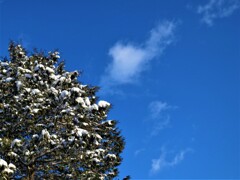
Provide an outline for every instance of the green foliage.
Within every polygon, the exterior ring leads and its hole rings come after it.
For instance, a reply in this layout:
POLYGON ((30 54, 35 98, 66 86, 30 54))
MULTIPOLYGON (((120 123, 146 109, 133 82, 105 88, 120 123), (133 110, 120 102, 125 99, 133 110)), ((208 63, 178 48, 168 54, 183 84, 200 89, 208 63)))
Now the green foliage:
POLYGON ((8 166, 0 166, 0 171, 5 173, 9 178, 20 177, 28 179, 51 179, 55 178, 70 179, 112 179, 118 175, 118 171, 117 167, 121 162, 120 154, 124 148, 124 140, 116 126, 117 122, 114 120, 107 120, 107 115, 111 107, 110 103, 103 101, 99 101, 95 94, 99 88, 81 84, 78 80, 79 71, 70 72, 66 71, 63 62, 58 62, 60 57, 58 52, 49 52, 47 56, 43 53, 35 52, 32 55, 28 56, 24 48, 11 42, 9 46, 10 60, 4 60, 0 62, 0 159, 17 167, 6 173, 8 166))

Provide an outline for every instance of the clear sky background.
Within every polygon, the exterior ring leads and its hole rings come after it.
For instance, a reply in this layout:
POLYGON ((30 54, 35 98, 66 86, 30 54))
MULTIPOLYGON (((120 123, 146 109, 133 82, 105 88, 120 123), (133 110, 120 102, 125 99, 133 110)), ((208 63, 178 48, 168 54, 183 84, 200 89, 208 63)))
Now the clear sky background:
POLYGON ((96 1, 90 0, 0 0, 0 56, 6 56, 9 40, 21 41, 26 48, 31 50, 35 47, 47 51, 58 48, 68 70, 83 70, 83 75, 80 79, 82 83, 102 86, 97 96, 112 103, 113 109, 109 115, 109 119, 117 119, 122 133, 126 140, 126 146, 123 156, 123 162, 120 168, 120 178, 130 174, 133 179, 185 179, 190 178, 240 179, 240 0, 113 0, 96 1))

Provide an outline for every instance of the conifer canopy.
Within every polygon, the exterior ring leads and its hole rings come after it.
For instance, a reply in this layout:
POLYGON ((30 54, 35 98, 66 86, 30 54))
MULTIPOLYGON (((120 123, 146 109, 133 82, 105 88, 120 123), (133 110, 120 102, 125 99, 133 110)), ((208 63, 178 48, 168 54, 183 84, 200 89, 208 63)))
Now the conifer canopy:
POLYGON ((0 61, 0 177, 7 179, 51 179, 55 178, 59 179, 112 179, 118 175, 118 171, 117 166, 120 165, 122 159, 120 155, 124 148, 124 140, 116 126, 117 122, 114 120, 108 120, 107 115, 112 105, 104 100, 99 100, 96 96, 97 87, 88 85, 83 85, 78 81, 79 73, 78 71, 69 72, 65 70, 64 63, 59 61, 60 57, 58 51, 50 52, 47 54, 34 52, 30 56, 22 46, 11 42, 9 46, 9 59, 5 58, 0 61))

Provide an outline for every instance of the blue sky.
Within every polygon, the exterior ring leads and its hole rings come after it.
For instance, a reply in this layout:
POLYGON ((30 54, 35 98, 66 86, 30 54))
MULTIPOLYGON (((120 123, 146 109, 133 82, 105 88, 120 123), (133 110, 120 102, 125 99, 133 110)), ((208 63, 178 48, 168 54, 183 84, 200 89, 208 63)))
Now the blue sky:
POLYGON ((100 85, 101 89, 98 95, 102 99, 109 101, 113 104, 113 109, 109 115, 109 119, 117 119, 122 133, 126 140, 126 146, 123 156, 124 160, 120 168, 120 178, 130 174, 133 179, 221 179, 240 179, 240 173, 240 23, 240 0, 234 0, 161 0, 117 0, 113 1, 41 0, 0 0, 0 56, 6 56, 9 40, 21 41, 26 48, 31 49, 35 47, 48 51, 58 48, 68 70, 83 70, 83 75, 79 80, 85 84, 100 85))

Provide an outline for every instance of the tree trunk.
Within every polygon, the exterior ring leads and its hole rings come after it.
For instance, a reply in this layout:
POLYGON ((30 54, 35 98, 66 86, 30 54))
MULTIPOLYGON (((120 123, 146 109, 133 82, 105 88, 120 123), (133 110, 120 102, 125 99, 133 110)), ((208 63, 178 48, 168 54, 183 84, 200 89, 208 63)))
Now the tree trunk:
POLYGON ((35 172, 34 168, 30 167, 28 167, 28 175, 27 180, 34 180, 35 178, 34 179, 35 172))

